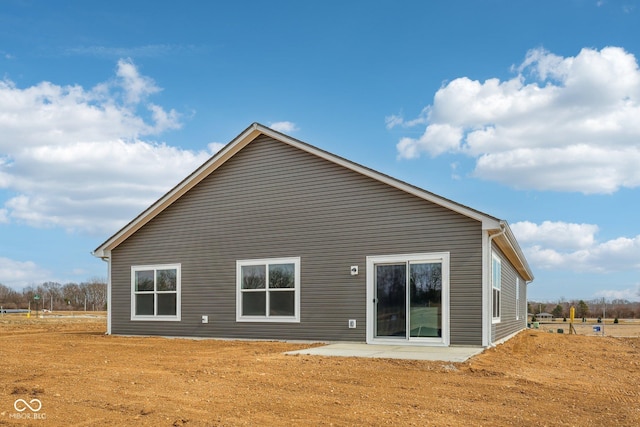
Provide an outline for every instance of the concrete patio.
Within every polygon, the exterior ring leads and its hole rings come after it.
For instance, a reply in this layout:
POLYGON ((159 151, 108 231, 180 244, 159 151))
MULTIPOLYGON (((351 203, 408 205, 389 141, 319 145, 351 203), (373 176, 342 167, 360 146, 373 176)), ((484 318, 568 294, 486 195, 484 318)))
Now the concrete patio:
POLYGON ((284 353, 291 355, 301 354, 306 355, 352 357, 401 359, 454 362, 464 362, 473 356, 481 353, 484 349, 480 347, 440 347, 418 346, 386 345, 374 345, 362 343, 335 343, 324 346, 305 349, 284 353))

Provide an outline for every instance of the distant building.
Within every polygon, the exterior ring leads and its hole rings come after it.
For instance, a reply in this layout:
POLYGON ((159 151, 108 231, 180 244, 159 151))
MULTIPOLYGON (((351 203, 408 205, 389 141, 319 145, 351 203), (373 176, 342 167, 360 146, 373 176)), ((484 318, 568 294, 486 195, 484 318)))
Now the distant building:
POLYGON ((535 315, 538 321, 552 320, 553 319, 553 315, 549 313, 540 313, 535 315))

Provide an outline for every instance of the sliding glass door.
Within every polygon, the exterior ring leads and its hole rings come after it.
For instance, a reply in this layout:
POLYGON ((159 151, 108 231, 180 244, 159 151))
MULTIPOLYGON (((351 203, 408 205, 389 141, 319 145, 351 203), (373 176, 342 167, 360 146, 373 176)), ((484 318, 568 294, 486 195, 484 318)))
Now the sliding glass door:
POLYGON ((433 339, 442 341, 445 322, 445 296, 445 287, 447 278, 443 269, 444 260, 439 258, 433 259, 422 259, 416 256, 408 256, 399 263, 398 256, 393 256, 387 261, 381 256, 380 261, 372 263, 373 281, 373 309, 374 313, 373 338, 384 340, 399 340, 416 341, 433 339))

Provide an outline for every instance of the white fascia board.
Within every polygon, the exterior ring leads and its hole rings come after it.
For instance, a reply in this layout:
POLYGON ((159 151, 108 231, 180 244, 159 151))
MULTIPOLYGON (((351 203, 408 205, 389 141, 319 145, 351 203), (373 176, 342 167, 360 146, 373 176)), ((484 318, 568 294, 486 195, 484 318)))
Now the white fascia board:
POLYGON ((509 260, 516 268, 519 274, 521 274, 524 280, 529 282, 534 280, 534 275, 514 235, 506 221, 501 221, 506 232, 495 239, 497 245, 502 250, 509 260))

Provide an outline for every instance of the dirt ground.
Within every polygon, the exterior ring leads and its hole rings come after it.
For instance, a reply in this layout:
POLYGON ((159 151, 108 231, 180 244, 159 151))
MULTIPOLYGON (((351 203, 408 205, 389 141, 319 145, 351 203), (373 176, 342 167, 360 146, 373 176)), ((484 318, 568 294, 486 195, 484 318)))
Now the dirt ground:
POLYGON ((526 330, 504 344, 490 349, 464 363, 283 355, 282 352, 310 346, 305 344, 105 336, 105 318, 26 318, 22 315, 0 317, 0 425, 99 426, 105 425, 200 426, 348 425, 527 426, 640 426, 640 324, 605 325, 605 337, 592 333, 592 325, 578 325, 579 335, 558 334, 557 328, 569 329, 562 324, 543 325, 539 330, 526 330))

